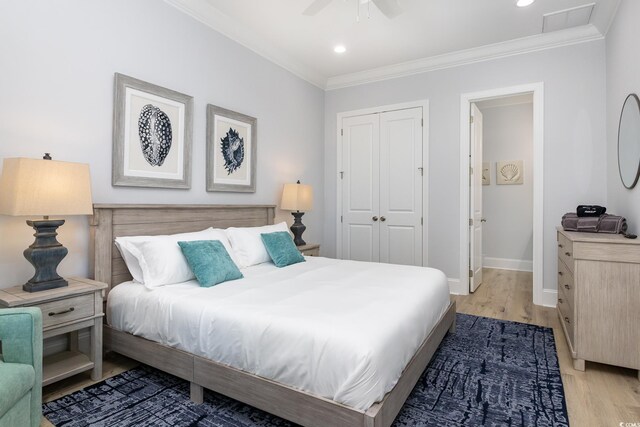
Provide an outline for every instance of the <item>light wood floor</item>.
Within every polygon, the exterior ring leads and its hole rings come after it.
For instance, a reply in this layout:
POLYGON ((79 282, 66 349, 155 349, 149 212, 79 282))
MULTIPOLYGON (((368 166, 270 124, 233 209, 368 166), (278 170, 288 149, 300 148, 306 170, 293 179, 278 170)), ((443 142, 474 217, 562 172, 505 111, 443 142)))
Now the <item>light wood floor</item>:
MULTIPOLYGON (((553 328, 557 346, 571 425, 575 427, 617 427, 624 423, 635 423, 640 427, 640 385, 636 371, 588 362, 586 372, 573 371, 571 358, 555 309, 533 306, 531 273, 491 269, 485 269, 483 283, 474 294, 467 296, 454 296, 458 312, 500 319, 534 324, 553 328)), ((87 372, 46 387, 43 391, 43 401, 50 401, 83 388, 94 383, 87 372)), ((104 378, 110 377, 137 366, 136 362, 122 356, 109 354, 104 359, 104 378)), ((52 426, 48 421, 43 420, 41 426, 52 426)))

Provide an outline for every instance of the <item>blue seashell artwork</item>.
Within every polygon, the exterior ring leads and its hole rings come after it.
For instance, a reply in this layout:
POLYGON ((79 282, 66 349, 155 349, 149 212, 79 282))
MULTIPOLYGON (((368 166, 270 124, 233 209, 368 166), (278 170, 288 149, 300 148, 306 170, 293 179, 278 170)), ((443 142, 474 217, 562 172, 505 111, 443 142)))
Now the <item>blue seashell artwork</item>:
POLYGON ((224 161, 224 166, 230 176, 231 174, 241 167, 244 160, 244 154, 245 148, 244 143, 244 139, 240 137, 238 131, 230 127, 224 138, 221 138, 221 149, 224 161))

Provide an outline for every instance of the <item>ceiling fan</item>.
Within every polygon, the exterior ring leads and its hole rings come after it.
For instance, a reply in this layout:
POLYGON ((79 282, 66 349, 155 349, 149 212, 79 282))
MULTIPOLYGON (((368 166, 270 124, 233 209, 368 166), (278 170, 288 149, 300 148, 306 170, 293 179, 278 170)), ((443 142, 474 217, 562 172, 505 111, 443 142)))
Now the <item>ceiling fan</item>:
MULTIPOLYGON (((397 0, 357 0, 359 8, 361 3, 366 3, 373 2, 375 5, 387 18, 392 19, 401 14, 403 10, 400 6, 397 0)), ((331 3, 334 0, 315 0, 304 10, 303 14, 309 16, 315 15, 331 3)))

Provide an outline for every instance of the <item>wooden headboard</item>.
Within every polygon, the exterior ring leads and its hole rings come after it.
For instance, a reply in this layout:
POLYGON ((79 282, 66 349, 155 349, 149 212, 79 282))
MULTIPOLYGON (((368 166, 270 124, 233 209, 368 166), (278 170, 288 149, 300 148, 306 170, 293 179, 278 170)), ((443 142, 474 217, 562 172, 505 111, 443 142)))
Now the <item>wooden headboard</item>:
POLYGON ((258 226, 274 224, 275 205, 159 205, 95 204, 94 214, 90 221, 92 255, 90 269, 95 280, 107 283, 110 288, 132 278, 114 242, 115 237, 138 235, 160 235, 199 231, 209 227, 220 228, 258 226))

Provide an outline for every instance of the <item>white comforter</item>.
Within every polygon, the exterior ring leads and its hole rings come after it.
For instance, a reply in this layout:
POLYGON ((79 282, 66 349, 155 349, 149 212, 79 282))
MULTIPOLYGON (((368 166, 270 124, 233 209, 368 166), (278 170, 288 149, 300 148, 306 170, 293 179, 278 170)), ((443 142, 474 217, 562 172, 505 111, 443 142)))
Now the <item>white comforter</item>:
POLYGON ((445 274, 435 269, 307 257, 306 262, 279 269, 269 263, 242 270, 244 279, 224 283, 211 288, 200 288, 195 281, 150 290, 139 284, 128 282, 115 287, 109 294, 107 310, 108 323, 114 328, 175 347, 254 374, 325 397, 360 410, 367 409, 393 388, 406 365, 448 307, 450 298, 445 274))

